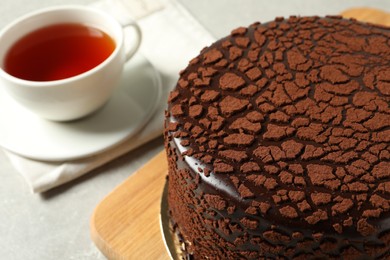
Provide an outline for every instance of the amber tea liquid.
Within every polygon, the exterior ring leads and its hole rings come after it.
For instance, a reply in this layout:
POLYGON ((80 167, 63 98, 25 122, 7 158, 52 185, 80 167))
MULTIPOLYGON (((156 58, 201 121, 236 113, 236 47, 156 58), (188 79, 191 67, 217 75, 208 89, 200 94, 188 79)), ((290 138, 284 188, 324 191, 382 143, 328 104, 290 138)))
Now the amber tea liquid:
POLYGON ((48 81, 64 79, 83 73, 95 67, 108 58, 115 48, 115 43, 111 37, 104 32, 96 28, 78 24, 67 23, 69 24, 57 24, 41 28, 26 35, 17 41, 8 51, 5 57, 4 66, 4 70, 11 75, 25 80, 38 81, 48 81))

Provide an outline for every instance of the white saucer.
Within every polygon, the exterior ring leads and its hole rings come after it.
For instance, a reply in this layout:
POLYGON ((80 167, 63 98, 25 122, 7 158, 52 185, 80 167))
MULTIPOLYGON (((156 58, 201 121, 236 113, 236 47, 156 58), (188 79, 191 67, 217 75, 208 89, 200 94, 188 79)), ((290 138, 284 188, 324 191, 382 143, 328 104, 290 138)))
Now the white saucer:
POLYGON ((161 96, 161 80, 159 74, 148 60, 137 53, 125 66, 121 82, 119 86, 109 101, 100 110, 85 118, 75 121, 65 123, 49 121, 38 117, 21 107, 8 97, 6 93, 0 91, 0 146, 12 152, 33 159, 49 161, 62 161, 76 159, 96 154, 117 144, 135 134, 144 126, 154 113, 161 96))

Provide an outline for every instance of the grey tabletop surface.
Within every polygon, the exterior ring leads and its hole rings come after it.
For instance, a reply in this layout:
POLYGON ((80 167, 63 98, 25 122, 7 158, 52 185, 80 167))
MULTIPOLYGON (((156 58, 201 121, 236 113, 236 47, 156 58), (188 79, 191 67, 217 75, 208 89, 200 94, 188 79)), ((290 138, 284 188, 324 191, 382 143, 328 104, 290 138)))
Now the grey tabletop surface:
MULTIPOLYGON (((90 239, 89 230, 89 223, 92 212, 98 203, 112 190, 156 154, 163 149, 162 136, 141 147, 107 164, 72 182, 42 194, 32 194, 21 176, 17 173, 4 154, 0 150, 0 259, 105 259, 90 239)), ((267 22, 277 16, 302 15, 316 15, 337 14, 348 8, 365 6, 378 8, 390 12, 390 0, 290 0, 247 0, 243 1, 227 0, 196 0, 177 0, 184 5, 195 18, 217 38, 227 35, 235 27, 248 25, 256 21, 267 22)), ((91 4, 96 0, 2 0, 0 11, 0 29, 19 16, 42 7, 63 4, 91 4)))

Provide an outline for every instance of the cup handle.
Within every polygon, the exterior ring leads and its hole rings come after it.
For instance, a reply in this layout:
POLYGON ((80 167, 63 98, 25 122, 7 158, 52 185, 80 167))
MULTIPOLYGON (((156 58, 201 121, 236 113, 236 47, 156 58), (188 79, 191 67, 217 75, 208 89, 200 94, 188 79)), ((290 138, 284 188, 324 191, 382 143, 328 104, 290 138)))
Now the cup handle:
POLYGON ((126 55, 125 58, 127 62, 136 52, 139 48, 141 43, 142 38, 142 34, 141 29, 138 24, 134 21, 130 21, 123 25, 122 24, 123 30, 124 30, 129 27, 133 27, 133 28, 136 33, 136 44, 131 48, 127 49, 125 48, 126 55))

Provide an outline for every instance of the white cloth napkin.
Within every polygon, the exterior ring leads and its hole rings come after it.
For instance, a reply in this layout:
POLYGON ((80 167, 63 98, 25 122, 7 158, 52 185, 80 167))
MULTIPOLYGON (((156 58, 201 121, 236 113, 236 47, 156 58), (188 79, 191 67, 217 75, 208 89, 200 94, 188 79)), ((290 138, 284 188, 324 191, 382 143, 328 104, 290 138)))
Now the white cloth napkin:
POLYGON ((13 165, 24 178, 34 193, 43 192, 79 177, 161 135, 163 128, 164 111, 169 91, 175 86, 179 71, 185 67, 190 59, 197 55, 202 48, 210 44, 214 39, 180 4, 173 0, 133 0, 111 1, 105 1, 96 2, 93 6, 111 13, 120 21, 125 20, 130 16, 136 19, 142 30, 143 39, 140 51, 156 68, 161 73, 163 85, 162 97, 152 118, 139 133, 117 146, 102 153, 93 156, 72 161, 58 162, 46 162, 29 159, 4 150, 13 165))

